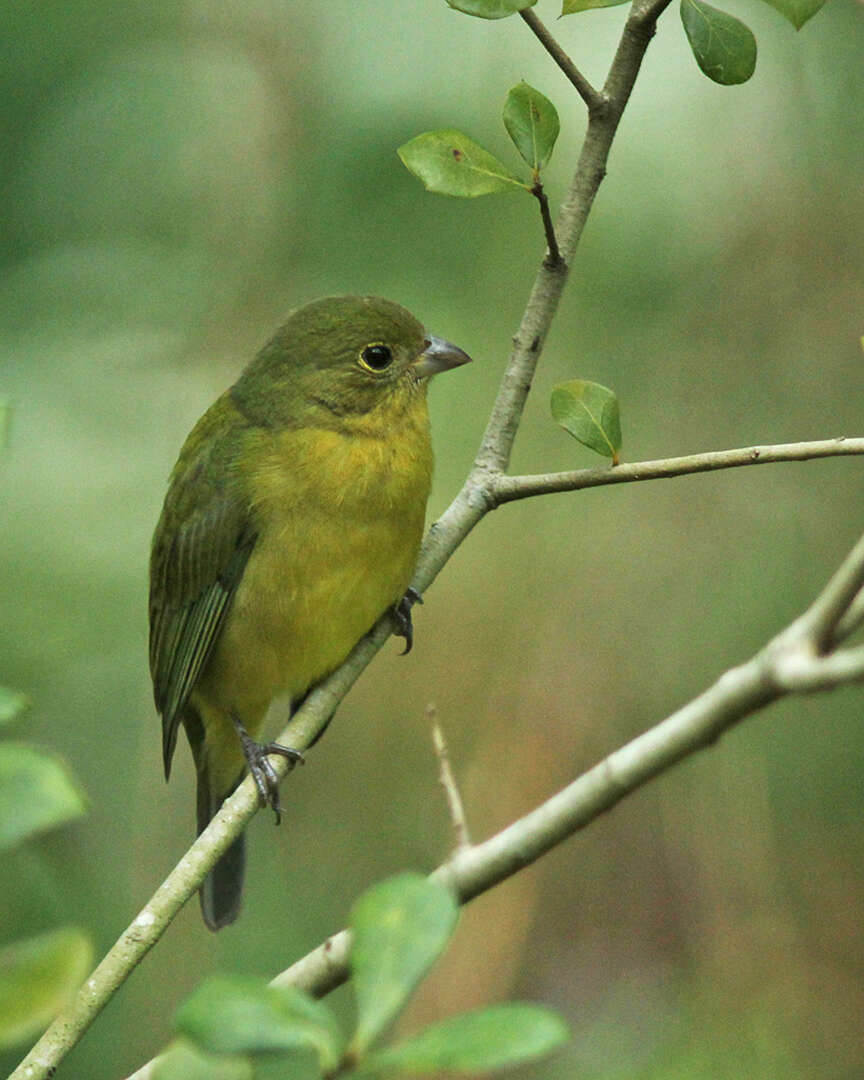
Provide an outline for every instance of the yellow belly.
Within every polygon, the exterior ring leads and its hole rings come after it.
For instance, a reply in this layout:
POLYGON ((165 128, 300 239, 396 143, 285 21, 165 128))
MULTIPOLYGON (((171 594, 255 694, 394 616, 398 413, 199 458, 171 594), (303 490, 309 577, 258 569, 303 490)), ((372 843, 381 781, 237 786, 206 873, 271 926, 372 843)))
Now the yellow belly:
POLYGON ((274 696, 287 693, 295 698, 336 667, 379 616, 402 596, 410 582, 422 532, 422 516, 414 513, 413 520, 364 522, 350 521, 291 524, 261 537, 249 561, 212 660, 200 687, 214 703, 257 722, 250 714, 266 708, 274 696))
POLYGON ((250 496, 260 531, 213 654, 191 699, 205 720, 207 757, 230 784, 242 765, 230 714, 240 718, 253 735, 259 732, 272 698, 284 694, 296 699, 335 668, 382 613, 400 599, 410 582, 421 540, 431 475, 431 454, 425 404, 419 414, 398 438, 379 439, 305 430, 261 437, 261 446, 251 448, 250 496))

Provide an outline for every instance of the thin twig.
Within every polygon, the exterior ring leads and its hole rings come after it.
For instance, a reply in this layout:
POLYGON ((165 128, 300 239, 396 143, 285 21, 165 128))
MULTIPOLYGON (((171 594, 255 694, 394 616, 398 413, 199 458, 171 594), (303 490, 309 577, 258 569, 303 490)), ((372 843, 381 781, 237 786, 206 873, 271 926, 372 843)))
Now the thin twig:
POLYGON ((548 198, 545 193, 542 183, 538 176, 530 192, 538 199, 548 248, 548 252, 545 262, 550 269, 555 269, 562 261, 549 207, 548 198))
POLYGON ((847 611, 838 622, 834 634, 834 639, 837 643, 844 641, 864 624, 864 590, 861 591, 852 603, 847 611))
POLYGON ((552 35, 536 13, 530 9, 525 9, 518 12, 552 58, 580 95, 590 111, 600 109, 604 104, 604 99, 587 80, 552 35))
POLYGON ((458 851, 471 846, 470 837, 463 803, 451 767, 446 742, 438 720, 436 707, 431 702, 427 709, 427 715, 430 720, 433 744, 439 763, 439 781, 444 791, 455 837, 455 850, 458 851))
POLYGON ((836 638, 836 633, 839 622, 847 613, 864 586, 864 536, 859 542, 833 576, 824 590, 802 617, 802 622, 812 637, 819 653, 829 650, 836 638))
POLYGON ((820 458, 864 454, 864 437, 840 438, 788 444, 765 445, 707 452, 679 457, 620 464, 613 468, 602 466, 565 472, 518 476, 499 475, 488 483, 488 498, 496 505, 538 495, 567 492, 593 487, 681 476, 753 465, 808 460, 820 458))
POLYGON ((771 653, 775 684, 782 692, 808 692, 844 683, 859 681, 864 677, 864 645, 844 650, 837 647, 843 639, 842 623, 852 612, 856 616, 864 585, 864 536, 862 536, 819 595, 805 612, 773 640, 771 653))

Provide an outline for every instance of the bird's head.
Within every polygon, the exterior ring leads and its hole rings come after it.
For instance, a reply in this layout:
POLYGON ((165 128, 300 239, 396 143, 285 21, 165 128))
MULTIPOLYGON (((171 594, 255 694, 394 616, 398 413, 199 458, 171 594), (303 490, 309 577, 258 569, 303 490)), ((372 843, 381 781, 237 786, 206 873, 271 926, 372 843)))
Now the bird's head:
POLYGON ((342 296, 322 298, 297 309, 251 362, 232 391, 244 412, 257 422, 275 426, 294 423, 340 424, 356 420, 383 408, 392 413, 409 407, 424 392, 431 376, 469 362, 470 357, 459 348, 427 332, 412 314, 394 302, 375 297, 342 296))

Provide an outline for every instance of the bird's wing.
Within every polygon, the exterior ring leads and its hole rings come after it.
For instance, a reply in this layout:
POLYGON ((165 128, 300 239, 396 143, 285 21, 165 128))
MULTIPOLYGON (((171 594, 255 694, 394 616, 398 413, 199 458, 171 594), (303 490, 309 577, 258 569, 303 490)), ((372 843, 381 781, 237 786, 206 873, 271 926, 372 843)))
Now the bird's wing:
POLYGON ((150 564, 150 665, 156 706, 162 716, 164 768, 168 777, 179 725, 190 696, 215 645, 233 595, 241 579, 256 538, 249 519, 248 507, 240 492, 226 484, 225 470, 214 467, 212 444, 199 452, 184 450, 173 475, 161 517, 154 536, 150 564))

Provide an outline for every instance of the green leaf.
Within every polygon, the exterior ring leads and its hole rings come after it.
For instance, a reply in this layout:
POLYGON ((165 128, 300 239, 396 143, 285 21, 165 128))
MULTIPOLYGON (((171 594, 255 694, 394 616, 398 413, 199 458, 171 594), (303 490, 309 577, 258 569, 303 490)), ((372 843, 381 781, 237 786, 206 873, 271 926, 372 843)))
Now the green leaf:
POLYGON ((562 16, 588 10, 616 6, 629 2, 629 0, 563 0, 562 16))
POLYGON ((0 686, 0 725, 12 721, 26 708, 29 702, 25 694, 0 686))
POLYGON ((823 8, 827 0, 764 0, 786 18, 799 30, 815 15, 823 8))
POLYGON ((492 20, 507 17, 535 5, 536 0, 447 0, 450 7, 461 12, 481 18, 492 20))
POLYGON ((734 85, 743 83, 751 77, 755 69, 757 50, 756 40, 752 32, 744 23, 730 15, 713 7, 702 0, 681 0, 680 11, 685 31, 698 65, 706 76, 721 85, 734 85))
POLYGON ((550 405, 553 418, 582 444, 617 463, 622 440, 618 399, 611 390, 597 383, 576 379, 557 385, 552 392, 550 405))
POLYGON ((560 130, 560 125, 557 110, 551 101, 523 80, 510 90, 503 110, 503 121, 510 136, 524 160, 534 171, 539 171, 549 160, 560 130))
POLYGON ((428 132, 417 136, 398 149, 397 153, 405 166, 422 181, 429 191, 456 197, 472 197, 509 190, 514 187, 530 189, 509 171, 506 166, 460 131, 449 129, 428 132))
POLYGON ((354 934, 351 956, 351 965, 358 1006, 358 1024, 351 1047, 361 1054, 395 1017, 416 985, 443 950, 453 932, 458 913, 456 901, 448 889, 417 874, 403 873, 375 885, 361 896, 353 907, 350 921, 354 934))
POLYGON ((781 14, 799 30, 825 5, 826 0, 763 0, 781 14))
POLYGON ((60 758, 26 744, 6 742, 0 745, 0 850, 8 849, 33 834, 52 828, 81 816, 86 811, 86 798, 60 758))
POLYGON ((32 1038, 41 1032, 68 1003, 89 972, 93 959, 92 945, 87 935, 76 928, 65 928, 13 943, 0 949, 0 1048, 7 1048, 32 1038))
POLYGON ((327 1006, 294 987, 271 987, 259 979, 243 976, 216 976, 205 981, 179 1008, 175 1017, 175 1028, 205 1051, 226 1054, 312 1049, 317 1053, 322 1070, 326 1071, 335 1067, 341 1055, 342 1038, 334 1017, 327 1006))
POLYGON ((468 1072, 484 1072, 518 1064, 543 1056, 564 1043, 569 1037, 567 1027, 558 1015, 547 1009, 532 1004, 510 1003, 468 1013, 434 1024, 410 1040, 371 1055, 363 1062, 360 1072, 396 1070, 414 1073, 436 1072, 440 1070, 468 1072))
POLYGON ((185 1040, 177 1039, 165 1051, 156 1058, 152 1067, 151 1080, 253 1080, 253 1067, 251 1061, 244 1057, 207 1054, 185 1040))

